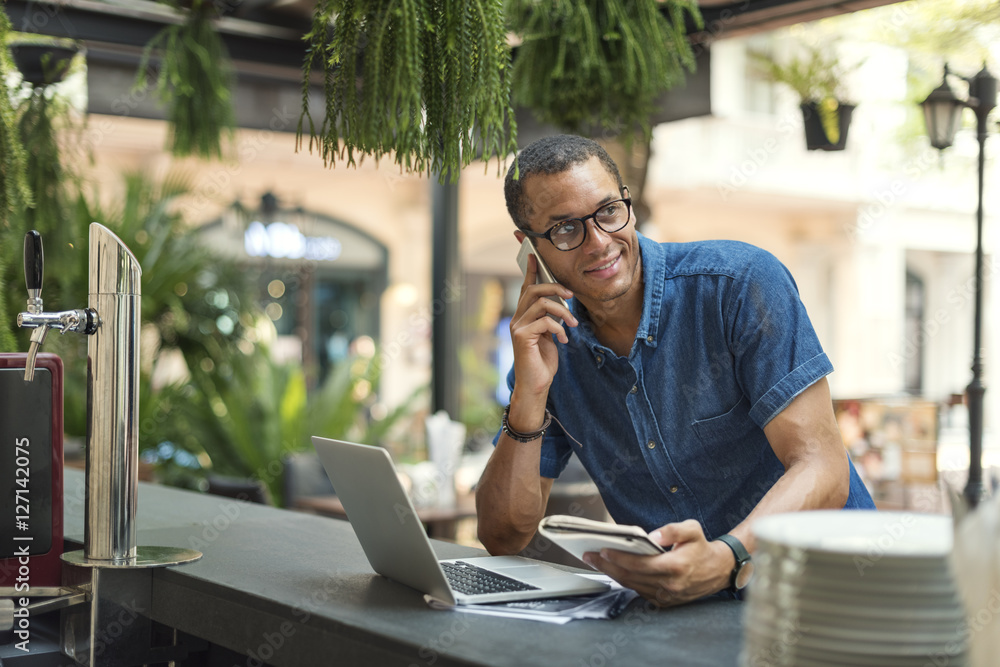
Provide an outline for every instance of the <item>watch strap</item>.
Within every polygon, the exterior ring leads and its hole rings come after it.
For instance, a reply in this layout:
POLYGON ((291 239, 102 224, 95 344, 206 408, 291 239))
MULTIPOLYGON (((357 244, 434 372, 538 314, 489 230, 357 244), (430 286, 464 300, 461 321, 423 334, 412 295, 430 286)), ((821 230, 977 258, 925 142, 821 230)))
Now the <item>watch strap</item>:
POLYGON ((743 566, 751 560, 751 555, 739 539, 732 535, 728 534, 724 534, 717 537, 718 541, 725 543, 732 551, 736 562, 730 576, 730 590, 738 592, 737 579, 743 566))

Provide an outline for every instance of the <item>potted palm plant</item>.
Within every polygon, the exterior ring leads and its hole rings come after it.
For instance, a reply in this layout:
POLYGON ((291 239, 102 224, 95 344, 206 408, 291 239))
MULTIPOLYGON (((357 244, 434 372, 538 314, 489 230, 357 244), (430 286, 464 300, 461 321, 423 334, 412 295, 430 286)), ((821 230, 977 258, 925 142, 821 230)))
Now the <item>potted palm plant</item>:
POLYGON ((804 47, 802 55, 790 59, 786 62, 779 62, 766 53, 750 52, 751 61, 766 79, 786 86, 798 95, 803 116, 807 149, 814 150, 836 151, 845 149, 851 119, 856 106, 846 100, 844 78, 861 63, 847 67, 830 51, 814 46, 804 47))

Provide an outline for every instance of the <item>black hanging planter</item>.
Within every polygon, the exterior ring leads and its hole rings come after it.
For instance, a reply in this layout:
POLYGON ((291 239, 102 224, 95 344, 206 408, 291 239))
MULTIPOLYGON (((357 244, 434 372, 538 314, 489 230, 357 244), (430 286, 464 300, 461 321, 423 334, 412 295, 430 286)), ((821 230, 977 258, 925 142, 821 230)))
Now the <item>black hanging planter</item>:
POLYGON ((845 149, 850 124, 855 105, 847 104, 839 104, 836 111, 839 131, 839 136, 836 142, 831 141, 823 124, 818 102, 808 101, 800 105, 803 115, 807 149, 814 150, 836 151, 845 149))
POLYGON ((41 43, 14 42, 8 45, 15 64, 22 75, 24 80, 36 87, 42 87, 62 81, 69 69, 72 59, 78 52, 76 47, 41 43))

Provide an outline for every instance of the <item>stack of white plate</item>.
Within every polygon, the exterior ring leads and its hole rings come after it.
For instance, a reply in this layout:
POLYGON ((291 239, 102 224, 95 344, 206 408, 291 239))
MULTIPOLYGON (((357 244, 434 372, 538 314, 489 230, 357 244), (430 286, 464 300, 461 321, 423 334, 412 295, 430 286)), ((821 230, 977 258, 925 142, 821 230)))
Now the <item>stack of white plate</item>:
POLYGON ((965 614, 953 580, 948 558, 952 548, 952 522, 950 517, 896 512, 844 511, 812 511, 766 517, 753 524, 758 546, 754 555, 755 577, 748 591, 744 620, 744 645, 741 660, 744 667, 828 667, 849 665, 853 667, 964 667, 968 665, 965 614))

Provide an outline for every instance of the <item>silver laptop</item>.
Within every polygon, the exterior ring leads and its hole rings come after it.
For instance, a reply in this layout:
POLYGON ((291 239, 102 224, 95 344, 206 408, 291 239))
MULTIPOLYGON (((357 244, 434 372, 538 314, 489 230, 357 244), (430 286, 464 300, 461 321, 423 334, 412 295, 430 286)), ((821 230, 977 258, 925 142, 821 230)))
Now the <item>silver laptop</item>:
POLYGON ((609 589, 606 584, 519 556, 474 557, 439 561, 409 498, 399 481, 389 453, 381 448, 313 436, 312 441, 371 565, 377 573, 409 586, 449 605, 563 597, 601 592, 609 589))

